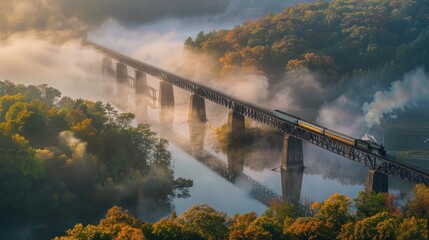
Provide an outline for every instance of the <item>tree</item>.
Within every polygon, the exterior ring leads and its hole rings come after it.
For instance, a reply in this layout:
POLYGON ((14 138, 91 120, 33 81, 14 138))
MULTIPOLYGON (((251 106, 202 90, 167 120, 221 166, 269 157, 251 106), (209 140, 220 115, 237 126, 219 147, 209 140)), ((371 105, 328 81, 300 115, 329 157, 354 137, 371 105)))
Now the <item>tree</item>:
POLYGON ((218 212, 211 207, 205 204, 199 204, 193 206, 186 211, 179 217, 176 220, 177 223, 185 229, 185 231, 194 232, 198 234, 205 239, 214 240, 222 240, 227 238, 227 234, 228 230, 226 226, 226 214, 218 212))
POLYGON ((367 192, 363 191, 358 193, 358 195, 354 200, 356 209, 357 209, 356 215, 358 219, 361 219, 369 217, 381 212, 386 212, 389 210, 387 204, 387 196, 389 196, 385 193, 381 193, 367 192))
POLYGON ((247 239, 262 239, 271 240, 280 239, 282 235, 282 225, 277 222, 274 218, 272 218, 265 216, 261 216, 253 221, 247 228, 245 232, 245 235, 247 239))
POLYGON ((423 219, 419 219, 415 217, 411 217, 409 218, 404 218, 401 224, 397 227, 395 228, 397 229, 396 236, 398 240, 405 240, 424 239, 428 239, 428 231, 426 225, 426 221, 423 219))
POLYGON ((327 223, 332 224, 333 231, 339 231, 342 225, 350 219, 351 215, 349 211, 349 208, 351 204, 350 197, 336 193, 334 193, 325 201, 321 204, 320 209, 316 212, 315 216, 319 218, 323 221, 327 223))
POLYGON ((311 240, 317 240, 315 239, 321 240, 336 239, 336 232, 332 231, 330 226, 322 220, 318 218, 314 217, 300 217, 295 220, 292 224, 284 226, 284 232, 286 239, 311 240))
POLYGON ((279 224, 283 224, 285 220, 287 217, 292 218, 296 218, 300 215, 299 211, 296 206, 290 203, 281 201, 275 201, 270 203, 270 207, 265 211, 264 215, 268 217, 276 219, 276 220, 279 224))
POLYGON ((107 213, 105 217, 106 218, 101 219, 99 224, 98 227, 104 230, 102 231, 108 233, 112 236, 116 236, 119 232, 123 226, 128 226, 134 228, 139 228, 142 226, 143 222, 137 218, 133 216, 129 215, 129 214, 128 210, 123 210, 121 207, 115 206, 111 208, 110 208, 107 213))
POLYGON ((425 219, 426 221, 426 232, 429 232, 429 188, 422 184, 417 184, 413 189, 412 195, 410 199, 406 201, 405 210, 407 215, 425 219))
POLYGON ((128 226, 123 226, 120 230, 117 235, 114 239, 117 240, 146 240, 146 239, 142 231, 139 229, 128 226))
POLYGON ((182 228, 173 221, 168 219, 163 218, 153 225, 153 229, 152 233, 155 237, 158 240, 181 240, 185 238, 185 234, 182 228))
POLYGON ((350 223, 344 225, 338 237, 340 239, 352 239, 356 240, 375 239, 396 239, 396 228, 399 224, 399 218, 386 212, 381 212, 374 215, 360 220, 355 223, 350 222, 350 223))
POLYGON ((246 233, 245 232, 248 227, 251 223, 257 219, 257 216, 255 212, 248 212, 250 213, 242 214, 234 214, 232 218, 228 220, 229 234, 229 240, 242 240, 247 239, 246 233))

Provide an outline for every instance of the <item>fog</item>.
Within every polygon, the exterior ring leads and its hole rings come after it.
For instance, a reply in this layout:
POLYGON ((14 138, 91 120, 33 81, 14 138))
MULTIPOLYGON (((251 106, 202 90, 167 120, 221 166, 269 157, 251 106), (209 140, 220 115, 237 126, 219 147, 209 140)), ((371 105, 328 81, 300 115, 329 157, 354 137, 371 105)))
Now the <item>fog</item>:
POLYGON ((419 103, 429 99, 429 77, 423 68, 417 68, 417 69, 407 73, 404 75, 403 79, 392 82, 392 83, 389 89, 382 91, 377 91, 374 95, 374 100, 370 103, 366 102, 363 106, 363 110, 366 112, 365 119, 368 126, 371 127, 375 125, 380 125, 381 120, 387 115, 392 118, 396 118, 395 112, 401 111, 405 111, 410 108, 417 107, 419 103))
POLYGON ((37 35, 31 32, 13 34, 6 41, 0 41, 0 80, 8 80, 19 83, 28 84, 41 84, 45 83, 60 90, 63 94, 78 98, 88 98, 94 100, 99 92, 99 83, 94 75, 98 73, 94 69, 100 69, 100 63, 101 57, 92 51, 83 49, 78 40, 69 41, 61 45, 54 44, 45 40, 39 39, 37 35))
POLYGON ((0 31, 5 35, 32 30, 43 31, 58 35, 59 31, 68 32, 69 37, 82 35, 87 29, 95 29, 109 19, 114 19, 124 25, 129 26, 139 26, 167 20, 180 21, 176 26, 186 26, 190 23, 194 25, 199 24, 201 30, 205 30, 204 25, 216 28, 235 25, 247 20, 258 18, 270 12, 276 12, 289 5, 305 1, 288 1, 268 0, 264 1, 248 0, 215 0, 211 1, 191 0, 183 0, 179 1, 171 0, 125 0, 121 1, 111 0, 62 0, 58 1, 52 0, 1 0, 0 5, 0 31))
POLYGON ((365 121, 363 114, 361 110, 361 105, 357 101, 347 98, 344 94, 339 97, 335 101, 323 104, 321 108, 319 109, 318 114, 317 122, 326 127, 348 135, 357 138, 361 138, 363 134, 367 131, 365 121))
MULTIPOLYGON (((403 79, 392 84, 392 88, 374 93, 374 99, 365 99, 344 95, 332 97, 334 90, 322 86, 318 80, 318 75, 305 68, 301 68, 285 72, 278 84, 271 84, 269 79, 262 74, 249 74, 243 69, 239 69, 220 80, 219 75, 213 72, 213 66, 218 63, 210 56, 188 52, 183 47, 184 40, 189 36, 194 37, 201 31, 232 27, 245 21, 255 19, 270 12, 277 12, 295 1, 285 1, 220 0, 212 1, 188 0, 180 1, 180 7, 176 7, 179 1, 131 0, 118 1, 110 0, 64 0, 60 1, 48 0, 19 1, 3 0, 0 4, 0 80, 7 80, 27 84, 47 84, 74 98, 84 98, 93 100, 114 101, 105 96, 103 90, 107 84, 100 79, 101 56, 89 48, 81 46, 80 37, 87 35, 90 40, 116 50, 132 57, 190 78, 201 83, 206 84, 235 96, 270 108, 283 110, 318 123, 324 126, 354 137, 359 138, 368 131, 368 127, 378 125, 382 118, 418 105, 421 100, 429 95, 427 73, 420 69, 406 75, 403 79)), ((363 176, 366 168, 360 167, 355 171, 349 171, 357 164, 326 154, 320 154, 321 149, 306 146, 306 165, 310 174, 317 172, 327 178, 342 178, 341 182, 348 184, 363 183, 358 178, 363 176)), ((227 111, 222 107, 207 103, 208 127, 215 128, 227 122, 227 111)), ((189 93, 175 90, 176 108, 180 122, 187 121, 189 93)), ((278 159, 279 152, 272 153, 268 150, 260 154, 278 159)), ((259 156, 251 156, 246 162, 257 162, 259 156)), ((157 88, 157 81, 149 79, 151 86, 157 88)), ((48 152, 39 152, 42 156, 50 157, 48 152)), ((208 134, 207 139, 213 139, 213 134, 208 134)), ((261 170, 260 165, 251 168, 261 170)), ((80 150, 84 150, 84 145, 80 145, 80 150)))

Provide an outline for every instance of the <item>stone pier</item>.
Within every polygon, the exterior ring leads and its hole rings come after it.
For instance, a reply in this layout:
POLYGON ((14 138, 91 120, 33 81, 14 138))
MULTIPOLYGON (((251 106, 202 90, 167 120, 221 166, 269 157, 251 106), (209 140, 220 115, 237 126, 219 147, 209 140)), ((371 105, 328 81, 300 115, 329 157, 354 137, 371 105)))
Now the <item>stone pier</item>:
POLYGON ((134 97, 135 95, 135 100, 134 105, 135 103, 135 109, 137 114, 147 114, 148 102, 148 90, 147 77, 145 73, 138 70, 136 70, 135 73, 135 92, 134 97))
POLYGON ((237 139, 243 136, 245 132, 245 120, 244 116, 236 112, 232 111, 230 111, 228 117, 228 125, 232 140, 233 139, 237 139))
POLYGON ((280 167, 281 171, 281 175, 282 191, 283 201, 285 202, 289 202, 295 204, 300 202, 301 191, 302 187, 303 173, 304 169, 303 168, 299 168, 287 170, 280 167))
POLYGON ((207 120, 206 115, 205 102, 204 98, 201 97, 197 95, 193 94, 190 98, 189 109, 189 121, 192 122, 206 122, 207 120))
POLYGON ((192 147, 193 152, 198 156, 201 156, 203 152, 205 139, 206 130, 206 126, 205 122, 207 121, 206 115, 205 104, 205 99, 197 95, 193 94, 190 98, 189 107, 189 128, 190 140, 192 147))
POLYGON ((367 174, 365 184, 365 191, 370 192, 372 191, 376 193, 382 192, 387 193, 388 191, 388 176, 385 174, 372 169, 370 169, 367 174))
POLYGON ((111 58, 107 57, 103 57, 102 62, 102 66, 101 71, 103 79, 105 79, 103 78, 109 75, 109 70, 113 69, 113 63, 111 58))
POLYGON ((135 73, 135 80, 136 78, 135 87, 135 94, 137 95, 141 94, 142 95, 146 95, 148 91, 148 88, 147 77, 145 73, 138 70, 136 70, 135 73))
POLYGON ((112 97, 114 94, 114 86, 116 86, 114 78, 114 71, 112 59, 107 57, 103 57, 101 71, 101 76, 103 89, 105 94, 106 98, 112 97))
POLYGON ((117 62, 116 67, 116 79, 117 83, 116 86, 116 90, 115 103, 123 107, 127 104, 128 94, 128 76, 127 67, 125 64, 117 62))
POLYGON ((302 169, 304 168, 303 161, 303 155, 302 140, 286 135, 284 138, 283 148, 282 153, 282 157, 281 168, 286 169, 284 170, 298 169, 302 169))
POLYGON ((160 122, 164 125, 171 128, 173 123, 174 115, 174 108, 175 102, 174 97, 173 86, 169 83, 162 81, 160 81, 159 92, 159 96, 160 118, 160 122))

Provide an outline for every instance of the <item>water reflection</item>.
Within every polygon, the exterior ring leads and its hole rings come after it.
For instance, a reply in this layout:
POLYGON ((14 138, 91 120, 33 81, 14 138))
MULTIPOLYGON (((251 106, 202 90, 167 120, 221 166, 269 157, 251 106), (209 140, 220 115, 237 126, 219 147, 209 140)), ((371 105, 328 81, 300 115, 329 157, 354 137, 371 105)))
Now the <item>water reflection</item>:
POLYGON ((283 168, 280 168, 281 175, 281 179, 282 191, 283 201, 288 202, 290 202, 296 204, 300 202, 301 198, 301 194, 303 177, 304 169, 302 168, 289 169, 287 170, 283 168))
POLYGON ((231 146, 227 148, 227 154, 226 152, 227 157, 228 169, 230 173, 230 174, 234 179, 241 175, 243 173, 244 165, 246 157, 246 152, 244 148, 242 147, 231 147, 231 146))
POLYGON ((189 130, 190 142, 192 149, 193 154, 197 156, 202 156, 203 154, 204 147, 206 135, 206 126, 205 122, 197 121, 190 121, 189 124, 189 130))

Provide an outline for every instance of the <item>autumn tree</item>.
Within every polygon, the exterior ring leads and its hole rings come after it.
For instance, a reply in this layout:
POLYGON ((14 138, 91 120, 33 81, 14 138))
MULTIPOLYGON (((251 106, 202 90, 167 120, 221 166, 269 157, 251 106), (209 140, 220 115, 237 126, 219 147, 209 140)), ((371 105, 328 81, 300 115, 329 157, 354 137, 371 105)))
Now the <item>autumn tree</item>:
POLYGON ((217 211, 211 207, 205 204, 200 204, 193 206, 186 211, 179 217, 175 221, 187 231, 192 232, 199 234, 202 238, 207 239, 214 240, 219 239, 219 240, 227 238, 228 229, 226 225, 226 214, 217 211))

